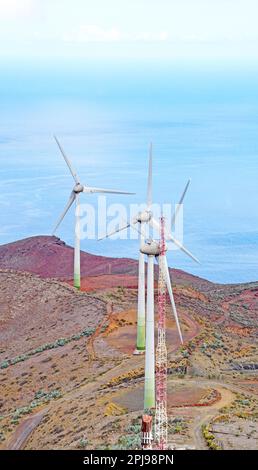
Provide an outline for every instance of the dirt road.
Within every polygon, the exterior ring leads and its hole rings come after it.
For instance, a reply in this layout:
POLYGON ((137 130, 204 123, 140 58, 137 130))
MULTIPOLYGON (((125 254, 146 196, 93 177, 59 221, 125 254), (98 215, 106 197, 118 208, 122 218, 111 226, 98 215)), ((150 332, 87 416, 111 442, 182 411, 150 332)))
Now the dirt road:
POLYGON ((193 435, 195 448, 199 450, 207 450, 207 446, 203 437, 202 432, 202 426, 209 423, 213 417, 218 414, 218 410, 222 408, 231 404, 235 397, 235 396, 229 388, 225 388, 220 384, 210 381, 201 381, 195 383, 201 383, 205 385, 215 387, 221 395, 221 399, 217 402, 210 406, 203 408, 200 407, 198 416, 196 416, 194 421, 193 428, 193 435))
POLYGON ((19 424, 16 430, 9 440, 6 445, 6 450, 17 450, 23 448, 28 438, 32 432, 38 425, 41 421, 43 417, 47 412, 49 408, 44 408, 44 409, 33 415, 27 418, 19 424))

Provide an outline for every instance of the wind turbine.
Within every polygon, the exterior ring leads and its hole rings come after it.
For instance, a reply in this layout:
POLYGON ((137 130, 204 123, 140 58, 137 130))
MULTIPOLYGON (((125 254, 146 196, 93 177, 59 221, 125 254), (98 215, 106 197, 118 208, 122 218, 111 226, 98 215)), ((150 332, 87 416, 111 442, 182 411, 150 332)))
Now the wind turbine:
MULTIPOLYGON (((137 318, 137 336, 135 353, 138 354, 142 353, 145 349, 145 268, 144 255, 141 250, 141 248, 145 240, 144 230, 143 232, 142 227, 148 225, 160 231, 160 227, 159 222, 154 219, 151 211, 152 203, 152 144, 150 144, 149 153, 148 181, 147 190, 146 207, 123 226, 101 238, 98 240, 101 240, 130 227, 131 226, 135 228, 138 223, 138 231, 140 234, 139 240, 140 244, 139 249, 138 274, 138 295, 137 318)), ((196 257, 191 254, 171 233, 166 230, 165 232, 166 238, 174 243, 178 248, 195 261, 199 262, 196 257)), ((180 207, 184 199, 190 183, 190 179, 186 185, 179 201, 172 219, 172 227, 174 226, 180 207)))
MULTIPOLYGON (((166 255, 160 255, 161 251, 160 243, 158 240, 148 239, 141 247, 141 252, 143 255, 147 255, 148 260, 147 271, 147 300, 146 323, 146 339, 145 362, 145 373, 144 396, 144 409, 155 408, 155 333, 154 310, 154 259, 158 260, 159 266, 162 272, 169 295, 172 309, 181 343, 183 344, 183 339, 177 312, 174 299, 166 255)), ((167 252, 167 245, 165 248, 167 252)))
POLYGON ((79 197, 81 193, 94 193, 127 194, 133 194, 133 193, 116 190, 105 189, 101 188, 86 186, 81 184, 76 173, 73 169, 71 164, 60 143, 56 136, 53 136, 67 165, 75 183, 66 206, 63 212, 59 218, 55 227, 52 234, 54 235, 57 229, 61 223, 65 216, 68 211, 74 202, 76 206, 75 211, 75 234, 74 257, 74 287, 80 289, 80 201, 79 197))

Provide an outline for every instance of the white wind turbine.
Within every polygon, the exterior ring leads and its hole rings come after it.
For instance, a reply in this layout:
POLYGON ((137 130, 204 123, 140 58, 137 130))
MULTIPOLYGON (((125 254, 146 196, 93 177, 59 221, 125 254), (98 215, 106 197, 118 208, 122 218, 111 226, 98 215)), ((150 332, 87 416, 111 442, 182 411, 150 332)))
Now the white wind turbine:
POLYGON ((57 229, 64 218, 66 214, 75 201, 76 206, 75 211, 75 234, 74 257, 74 286, 80 290, 80 204, 79 195, 82 193, 100 193, 123 194, 133 194, 133 193, 116 190, 112 190, 94 187, 85 186, 81 184, 76 173, 73 169, 71 164, 61 145, 56 136, 54 138, 68 167, 71 174, 75 182, 75 186, 74 186, 67 204, 63 212, 59 218, 55 227, 53 231, 53 236, 57 229))
MULTIPOLYGON (((130 227, 131 226, 136 229, 136 223, 138 225, 140 236, 138 279, 138 296, 137 319, 137 337, 135 354, 138 354, 145 350, 145 268, 144 253, 142 253, 141 248, 145 240, 144 229, 143 231, 141 226, 148 225, 160 231, 160 223, 154 219, 151 211, 152 203, 152 145, 151 143, 149 153, 149 159, 148 180, 147 193, 146 208, 135 216, 123 226, 101 238, 101 239, 109 237, 114 234, 130 227)), ((165 230, 166 239, 171 241, 181 250, 196 262, 199 262, 171 233, 165 230)), ((186 185, 172 218, 172 228, 175 224, 175 221, 185 196, 190 183, 190 179, 186 185)))

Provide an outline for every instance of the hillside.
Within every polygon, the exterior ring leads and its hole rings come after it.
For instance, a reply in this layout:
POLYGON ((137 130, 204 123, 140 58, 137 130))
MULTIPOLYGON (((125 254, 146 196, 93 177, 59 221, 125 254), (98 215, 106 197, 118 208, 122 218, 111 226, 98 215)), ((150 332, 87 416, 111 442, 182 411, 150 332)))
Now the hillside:
MULTIPOLYGON (((0 246, 0 449, 80 449, 135 448, 139 445, 140 417, 142 412, 144 357, 132 355, 135 346, 137 295, 137 261, 102 257, 82 252, 83 291, 79 292, 70 285, 72 276, 72 249, 55 237, 35 237, 0 246)), ((181 349, 169 304, 167 308, 167 341, 169 365, 168 391, 169 425, 169 440, 176 446, 188 445, 203 449, 215 446, 226 448, 257 448, 258 438, 257 409, 258 379, 257 319, 258 315, 258 283, 231 285, 217 285, 178 270, 172 270, 174 291, 185 343, 181 349), (239 435, 239 426, 245 430, 245 435, 239 435)))
MULTIPOLYGON (((11 269, 22 272, 27 272, 40 275, 45 278, 55 278, 68 280, 73 278, 73 248, 67 245, 57 237, 53 236, 35 236, 0 246, 0 268, 5 269, 11 269)), ((138 267, 137 261, 129 258, 115 258, 103 256, 99 256, 81 251, 81 277, 108 275, 123 275, 136 276, 138 267)), ((176 282, 186 284, 188 283, 201 284, 208 287, 211 283, 207 281, 191 275, 180 270, 173 270, 173 274, 176 282)))

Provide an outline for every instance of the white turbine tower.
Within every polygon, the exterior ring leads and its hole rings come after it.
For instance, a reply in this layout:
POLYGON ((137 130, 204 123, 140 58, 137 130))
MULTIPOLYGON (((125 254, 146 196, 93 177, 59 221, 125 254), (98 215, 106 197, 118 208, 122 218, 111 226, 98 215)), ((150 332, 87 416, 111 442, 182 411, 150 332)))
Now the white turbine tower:
POLYGON ((63 212, 59 218, 55 227, 53 231, 53 236, 57 229, 64 218, 66 214, 75 201, 76 206, 75 211, 75 234, 74 257, 74 286, 80 290, 80 204, 79 195, 82 193, 94 193, 127 194, 133 194, 133 193, 116 190, 112 190, 94 187, 85 186, 81 184, 76 173, 73 169, 71 164, 61 145, 56 136, 54 138, 68 167, 71 174, 75 182, 75 186, 74 186, 67 204, 63 212))
MULTIPOLYGON (((151 211, 152 203, 152 144, 150 144, 147 194, 146 206, 144 210, 140 212, 124 225, 102 238, 106 238, 112 235, 130 227, 131 226, 135 228, 136 224, 138 224, 139 228, 138 232, 140 233, 139 261, 138 272, 138 297, 137 320, 137 337, 135 353, 140 353, 145 350, 145 266, 144 255, 141 250, 141 247, 145 241, 144 230, 142 230, 143 226, 147 224, 159 231, 159 223, 154 219, 151 211)), ((174 242, 176 246, 196 262, 198 261, 172 234, 166 231, 166 238, 174 242)), ((190 179, 186 185, 178 204, 172 220, 172 227, 174 226, 178 212, 183 201, 190 183, 190 179)))
POLYGON ((154 337, 155 333, 154 308, 154 257, 158 260, 160 268, 163 272, 163 274, 169 295, 172 309, 181 343, 183 343, 183 339, 178 317, 173 294, 167 260, 166 256, 160 256, 160 242, 156 240, 150 239, 143 244, 141 248, 141 252, 143 255, 147 255, 148 259, 147 280, 147 300, 146 323, 146 339, 145 362, 145 373, 144 396, 144 410, 156 407, 155 406, 155 341, 154 337))

